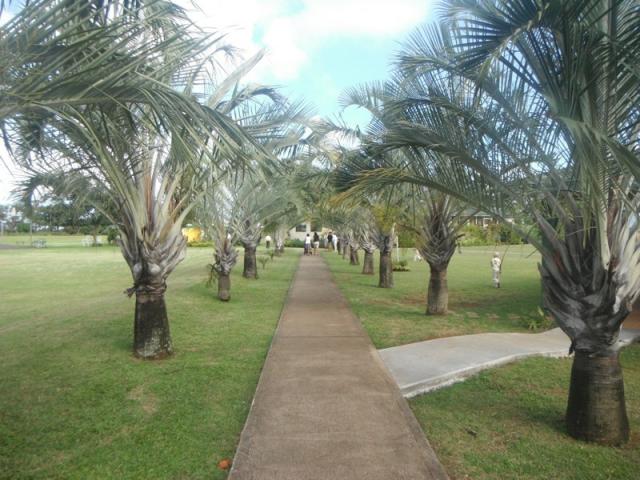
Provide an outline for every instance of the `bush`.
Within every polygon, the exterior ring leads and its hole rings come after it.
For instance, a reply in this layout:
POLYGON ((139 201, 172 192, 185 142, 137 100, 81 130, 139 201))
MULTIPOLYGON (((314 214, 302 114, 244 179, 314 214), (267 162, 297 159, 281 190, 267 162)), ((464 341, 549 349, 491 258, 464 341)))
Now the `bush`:
POLYGON ((118 239, 119 235, 119 230, 115 227, 111 226, 104 229, 106 230, 105 232, 107 236, 107 240, 108 244, 113 244, 118 239))
POLYGON ((300 248, 304 248, 304 241, 297 239, 286 239, 283 246, 287 247, 300 248))
POLYGON ((464 235, 461 239, 462 246, 484 246, 500 244, 522 244, 523 240, 509 225, 500 223, 491 223, 485 228, 478 225, 472 224, 465 225, 461 231, 464 235))
POLYGON ((265 255, 262 255, 257 257, 257 261, 262 265, 262 270, 266 269, 266 266, 270 259, 269 257, 265 255))
POLYGON ((397 235, 398 239, 398 244, 400 248, 415 248, 417 239, 417 234, 413 231, 406 229, 398 229, 397 235))
POLYGON ((394 262, 393 265, 392 270, 395 272, 407 272, 411 270, 408 267, 408 262, 406 259, 402 259, 397 262, 394 262))
POLYGON ((188 242, 188 246, 191 247, 201 248, 206 247, 212 247, 214 246, 212 241, 194 241, 192 242, 188 242))
POLYGON ((532 316, 527 320, 525 320, 528 329, 533 331, 542 330, 549 330, 555 326, 555 322, 553 318, 542 310, 542 308, 538 307, 537 312, 537 316, 532 316))
POLYGON ((460 241, 463 246, 483 246, 488 244, 487 239, 487 233, 484 228, 474 224, 466 224, 461 231, 462 234, 464 234, 460 241))

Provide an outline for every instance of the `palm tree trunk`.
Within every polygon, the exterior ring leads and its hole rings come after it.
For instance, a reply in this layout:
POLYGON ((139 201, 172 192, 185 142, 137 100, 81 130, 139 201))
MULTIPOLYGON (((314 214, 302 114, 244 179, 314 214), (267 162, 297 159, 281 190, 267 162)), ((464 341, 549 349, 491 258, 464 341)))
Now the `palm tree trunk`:
POLYGON ((391 255, 391 252, 385 253, 381 252, 380 256, 379 269, 379 288, 393 288, 393 267, 391 255))
POLYGON ((350 264, 351 265, 359 265, 359 260, 358 251, 357 249, 350 246, 349 248, 350 264))
POLYGON ((168 319, 164 297, 164 293, 151 292, 138 290, 136 293, 136 300, 134 326, 134 355, 139 358, 146 359, 162 359, 172 354, 172 345, 168 319))
POLYGON ((231 287, 230 274, 219 274, 217 279, 218 287, 218 298, 223 301, 230 301, 230 289, 231 287))
POLYGON ((342 247, 342 258, 345 259, 346 259, 348 246, 346 242, 343 242, 342 247))
POLYGON ((444 315, 447 313, 448 305, 448 295, 447 272, 447 268, 441 269, 436 268, 430 265, 430 277, 427 296, 427 304, 426 315, 444 315))
POLYGON ((244 264, 243 277, 248 278, 257 279, 258 277, 256 255, 256 247, 248 246, 244 246, 244 264))
POLYGON ((374 256, 372 252, 368 252, 365 250, 363 263, 363 267, 362 274, 370 275, 374 275, 374 256))
POLYGON ((574 438, 606 445, 621 445, 629 440, 629 425, 626 411, 622 371, 619 360, 619 351, 610 351, 603 355, 597 355, 576 351, 572 368, 570 390, 566 415, 566 421, 568 432, 574 438))

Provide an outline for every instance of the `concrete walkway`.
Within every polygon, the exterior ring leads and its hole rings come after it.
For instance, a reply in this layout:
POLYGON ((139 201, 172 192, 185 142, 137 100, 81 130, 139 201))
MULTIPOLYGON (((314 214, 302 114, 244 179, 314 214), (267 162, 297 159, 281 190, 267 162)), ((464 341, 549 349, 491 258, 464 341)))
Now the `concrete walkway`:
POLYGON ((240 440, 229 478, 233 480, 279 480, 336 479, 399 480, 447 479, 446 475, 397 386, 382 364, 376 351, 332 279, 328 268, 320 257, 303 257, 295 277, 261 376, 251 410, 240 440))
MULTIPOLYGON (((461 381, 483 370, 531 356, 567 357, 570 343, 568 337, 557 328, 540 334, 502 333, 490 333, 443 338, 379 350, 381 358, 396 381, 403 395, 407 398, 461 381)), ((632 329, 623 329, 620 336, 620 341, 627 344, 640 339, 640 330, 632 329)))

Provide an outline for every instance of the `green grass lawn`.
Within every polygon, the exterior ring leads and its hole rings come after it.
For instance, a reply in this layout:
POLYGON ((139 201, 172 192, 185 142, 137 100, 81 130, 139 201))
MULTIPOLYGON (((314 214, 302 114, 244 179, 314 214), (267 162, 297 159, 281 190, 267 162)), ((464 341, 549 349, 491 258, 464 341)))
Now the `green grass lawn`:
MULTIPOLYGON (((42 233, 34 232, 32 236, 28 234, 6 234, 0 237, 0 244, 11 245, 26 247, 30 246, 32 241, 44 240, 47 248, 56 247, 82 247, 82 241, 86 238, 92 240, 92 236, 80 234, 73 235, 65 234, 60 234, 42 233)), ((98 240, 107 245, 107 235, 98 235, 98 240)))
POLYGON ((571 359, 532 358, 507 366, 487 371, 462 383, 411 399, 410 404, 428 438, 452 479, 497 480, 515 479, 602 480, 634 480, 640 477, 640 345, 625 349, 621 357, 624 370, 627 409, 632 433, 630 442, 621 448, 603 447, 574 440, 565 433, 564 420, 571 366, 571 359))
MULTIPOLYGON (((531 323, 541 323, 538 309, 541 294, 537 264, 539 257, 528 245, 510 247, 504 261, 501 289, 494 289, 489 263, 494 250, 490 247, 465 247, 462 254, 456 253, 451 261, 448 273, 450 315, 444 316, 426 316, 426 294, 429 276, 428 265, 423 261, 414 263, 412 251, 405 252, 411 272, 394 272, 395 289, 378 289, 378 256, 375 262, 376 276, 361 275, 362 266, 352 266, 335 253, 324 253, 336 281, 362 322, 376 347, 383 348, 441 337, 487 332, 527 332, 531 323)), ((505 247, 499 247, 501 253, 505 251, 505 247)))
MULTIPOLYGON (((485 372, 462 383, 411 399, 409 403, 436 452, 452 479, 496 480, 517 479, 556 479, 560 480, 637 479, 640 468, 640 345, 626 349, 622 356, 626 388, 627 409, 631 423, 632 439, 623 448, 607 448, 575 441, 565 433, 563 419, 568 394, 571 360, 535 358, 485 372)), ((463 248, 463 253, 454 255, 449 270, 450 308, 453 312, 445 317, 424 316, 428 271, 426 263, 409 261, 410 272, 394 272, 395 289, 377 289, 377 275, 373 277, 360 275, 361 267, 352 266, 336 254, 324 253, 337 282, 378 349, 438 337, 496 331, 528 331, 528 323, 538 319, 537 309, 540 299, 540 287, 537 267, 538 255, 531 255, 530 247, 513 246, 507 254, 503 272, 503 288, 496 290, 492 286, 489 264, 493 248, 463 248)))
POLYGON ((166 297, 175 352, 173 358, 157 362, 142 362, 131 356, 134 301, 121 292, 132 284, 130 274, 117 247, 63 248, 0 250, 0 478, 59 479, 222 479, 227 474, 217 469, 218 460, 232 457, 251 403, 254 391, 300 252, 289 248, 285 256, 269 263, 257 282, 241 278, 242 257, 236 265, 232 282, 232 301, 226 305, 215 298, 215 289, 205 286, 212 249, 189 249, 187 258, 170 277, 166 297))

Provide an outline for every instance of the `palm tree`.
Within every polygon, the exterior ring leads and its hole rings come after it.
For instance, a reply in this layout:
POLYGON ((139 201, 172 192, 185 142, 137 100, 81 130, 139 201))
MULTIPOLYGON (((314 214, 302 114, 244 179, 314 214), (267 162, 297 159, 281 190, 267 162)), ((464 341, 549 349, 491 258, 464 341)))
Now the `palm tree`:
POLYGON ((232 49, 221 41, 221 34, 202 35, 196 33, 183 10, 171 2, 162 0, 148 2, 123 0, 104 2, 100 0, 69 1, 65 0, 38 0, 27 3, 16 15, 0 28, 0 54, 3 59, 0 69, 0 124, 8 151, 25 139, 15 138, 16 124, 30 123, 33 137, 46 127, 52 129, 52 120, 66 118, 65 128, 84 129, 84 105, 107 110, 114 105, 126 105, 130 111, 145 106, 147 119, 158 131, 193 132, 215 121, 215 115, 192 98, 190 89, 175 89, 175 83, 188 84, 204 53, 216 48, 231 53, 232 49), (164 80, 176 72, 181 72, 170 85, 164 80))
POLYGON ((462 236, 459 232, 466 223, 466 219, 459 209, 454 208, 454 200, 449 196, 430 191, 424 195, 423 210, 418 230, 418 250, 430 267, 430 276, 427 293, 427 300, 426 315, 445 315, 448 310, 448 293, 447 272, 450 261, 455 251, 458 239, 462 236))
POLYGON ((230 225, 231 220, 232 200, 227 189, 222 185, 214 185, 206 188, 200 204, 197 209, 197 217, 200 224, 204 226, 208 236, 214 243, 214 263, 210 265, 210 283, 217 281, 217 296, 222 301, 229 301, 231 293, 231 272, 237 261, 238 253, 234 246, 237 240, 230 225))
MULTIPOLYGON (((207 178, 201 171, 220 173, 235 167, 250 168, 266 155, 260 143, 220 108, 235 100, 242 89, 235 88, 239 79, 260 57, 253 57, 215 86, 208 83, 217 53, 229 54, 229 48, 216 37, 195 37, 178 8, 167 2, 152 2, 131 16, 126 8, 120 16, 109 12, 112 2, 103 5, 107 12, 95 20, 80 12, 65 21, 64 9, 53 1, 51 11, 61 15, 59 25, 74 24, 65 37, 59 37, 59 29, 48 33, 52 38, 35 35, 38 44, 33 46, 30 35, 25 41, 37 51, 49 46, 65 51, 67 39, 82 42, 88 23, 98 22, 95 31, 119 31, 132 21, 141 37, 131 37, 127 43, 95 41, 111 54, 105 58, 100 50, 92 56, 91 42, 87 43, 86 58, 73 49, 81 57, 65 57, 60 66, 68 69, 42 83, 42 94, 31 108, 29 101, 9 106, 10 115, 3 118, 12 152, 24 167, 36 172, 75 173, 105 192, 118 214, 109 218, 120 230, 122 252, 131 270, 134 284, 126 293, 136 296, 134 331, 134 355, 147 359, 164 358, 173 352, 164 296, 167 277, 186 254, 186 241, 181 232, 182 222, 197 202, 202 179, 207 178), (124 90, 119 93, 107 89, 108 96, 85 97, 88 86, 74 100, 64 96, 66 81, 79 88, 75 78, 92 66, 98 69, 113 56, 114 62, 103 70, 122 68, 119 78, 108 77, 124 89, 132 81, 131 91, 147 101, 138 102, 124 90), (199 103, 194 92, 209 95, 209 106, 199 103)), ((18 20, 2 28, 0 40, 6 46, 18 41, 23 29, 33 30, 28 21, 38 21, 37 13, 27 7, 18 20)), ((32 63, 26 62, 22 76, 37 80, 38 68, 32 71, 32 63)), ((19 82, 9 83, 7 90, 21 99, 19 82)), ((66 2, 70 9, 78 6, 73 2, 66 2)), ((14 71, 21 71, 18 61, 14 71)))
POLYGON ((349 255, 350 265, 359 265, 359 261, 358 250, 360 247, 359 241, 359 237, 357 231, 358 225, 353 225, 351 229, 347 233, 346 237, 349 250, 349 255))
POLYGON ((364 252, 363 267, 362 274, 369 275, 374 275, 374 254, 376 246, 371 237, 371 229, 370 224, 364 223, 360 228, 358 232, 358 241, 364 252))
POLYGON ((395 238, 395 224, 393 212, 381 205, 377 205, 372 209, 374 218, 373 229, 371 233, 371 239, 380 252, 379 263, 379 281, 378 286, 381 288, 391 288, 394 286, 393 275, 393 265, 392 254, 395 238))
POLYGON ((215 245, 214 262, 211 267, 215 275, 218 286, 218 298, 223 301, 229 301, 231 288, 231 272, 237 261, 238 251, 233 247, 235 238, 223 229, 216 228, 212 237, 215 245))
POLYGON ((244 249, 244 262, 243 277, 257 279, 258 275, 256 256, 256 250, 266 225, 277 225, 279 221, 296 211, 297 206, 292 200, 287 178, 252 178, 246 177, 235 183, 227 185, 232 199, 231 218, 231 229, 238 238, 244 249))
POLYGON ((607 444, 623 444, 629 436, 619 355, 618 331, 640 291, 640 250, 636 241, 638 204, 640 96, 639 76, 632 65, 638 65, 640 14, 636 1, 476 1, 454 0, 445 8, 449 27, 422 29, 415 33, 399 58, 397 76, 387 89, 395 91, 385 110, 384 130, 372 150, 402 150, 411 161, 400 167, 375 167, 361 174, 362 184, 405 183, 435 188, 503 218, 515 204, 535 219, 543 239, 528 238, 540 251, 544 306, 571 340, 571 350, 575 352, 566 418, 569 433, 576 438, 607 444))

